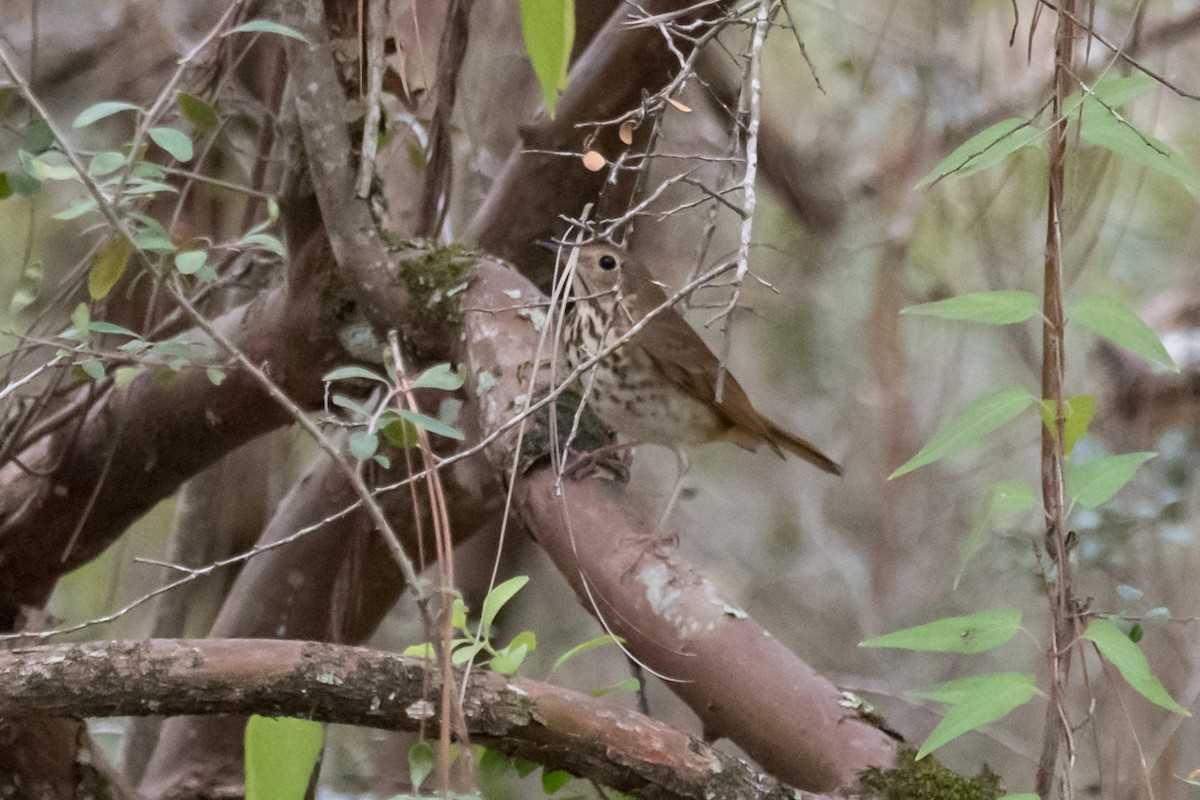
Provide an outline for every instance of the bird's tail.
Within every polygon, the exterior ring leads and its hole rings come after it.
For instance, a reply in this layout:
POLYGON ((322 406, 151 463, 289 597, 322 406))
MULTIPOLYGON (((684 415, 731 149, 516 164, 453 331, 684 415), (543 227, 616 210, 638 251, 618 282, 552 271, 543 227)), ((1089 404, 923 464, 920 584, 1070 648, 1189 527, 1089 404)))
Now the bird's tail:
POLYGON ((789 432, 765 419, 768 432, 767 443, 780 457, 784 456, 784 449, 824 471, 836 475, 841 475, 843 471, 841 466, 824 454, 808 441, 789 432))

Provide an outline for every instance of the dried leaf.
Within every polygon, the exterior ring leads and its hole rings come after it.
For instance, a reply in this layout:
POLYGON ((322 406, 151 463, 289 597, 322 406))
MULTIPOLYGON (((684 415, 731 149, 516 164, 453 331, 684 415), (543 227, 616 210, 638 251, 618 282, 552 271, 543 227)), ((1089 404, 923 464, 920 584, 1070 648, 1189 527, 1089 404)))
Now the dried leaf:
POLYGON ((597 151, 593 150, 588 150, 582 157, 583 164, 586 169, 593 172, 597 172, 603 169, 607 163, 606 159, 597 151))

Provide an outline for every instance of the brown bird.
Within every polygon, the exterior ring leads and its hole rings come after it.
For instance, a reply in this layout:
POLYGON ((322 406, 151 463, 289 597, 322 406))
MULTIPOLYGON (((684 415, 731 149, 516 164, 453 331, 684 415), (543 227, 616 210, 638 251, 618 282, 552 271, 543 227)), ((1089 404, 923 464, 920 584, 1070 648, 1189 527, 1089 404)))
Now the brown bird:
MULTIPOLYGON (((677 311, 669 307, 649 320, 645 327, 598 362, 593 370, 584 373, 584 383, 591 382, 586 401, 609 427, 636 442, 658 443, 674 449, 685 467, 684 447, 714 441, 728 441, 752 452, 764 443, 783 459, 785 450, 832 474, 841 474, 841 467, 807 441, 783 429, 757 412, 739 383, 726 371, 721 400, 716 399, 719 359, 677 311)), ((572 286, 573 301, 566 312, 564 339, 567 362, 572 370, 627 334, 631 327, 667 301, 667 295, 644 267, 618 248, 599 243, 580 246, 572 286)))

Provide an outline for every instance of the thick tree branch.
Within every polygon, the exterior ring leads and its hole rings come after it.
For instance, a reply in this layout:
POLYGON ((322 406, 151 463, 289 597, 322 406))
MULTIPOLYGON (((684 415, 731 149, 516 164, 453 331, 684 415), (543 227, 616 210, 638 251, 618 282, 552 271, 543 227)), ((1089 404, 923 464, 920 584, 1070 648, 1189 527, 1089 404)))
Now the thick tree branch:
MULTIPOLYGON (((261 714, 296 716, 327 722, 414 731, 428 718, 439 690, 437 674, 427 661, 361 648, 311 642, 240 640, 150 640, 20 648, 0 654, 0 717, 15 718, 73 715, 90 717, 193 714, 261 714)), ((767 800, 791 798, 794 794, 744 763, 666 725, 631 711, 610 706, 587 696, 538 682, 477 669, 469 678, 464 709, 474 738, 511 755, 524 757, 625 791, 666 798, 741 798, 767 800)))

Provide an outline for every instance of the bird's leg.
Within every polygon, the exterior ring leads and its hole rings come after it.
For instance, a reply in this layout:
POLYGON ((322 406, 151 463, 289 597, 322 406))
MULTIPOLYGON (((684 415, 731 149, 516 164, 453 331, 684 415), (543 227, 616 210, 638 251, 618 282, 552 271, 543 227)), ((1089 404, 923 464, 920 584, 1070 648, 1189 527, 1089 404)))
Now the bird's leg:
POLYGON ((687 452, 683 447, 673 448, 677 461, 677 476, 667 503, 656 527, 656 532, 660 532, 664 527, 682 491, 684 482, 690 467, 687 452))

